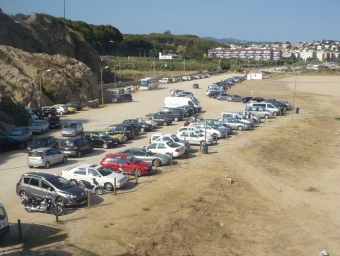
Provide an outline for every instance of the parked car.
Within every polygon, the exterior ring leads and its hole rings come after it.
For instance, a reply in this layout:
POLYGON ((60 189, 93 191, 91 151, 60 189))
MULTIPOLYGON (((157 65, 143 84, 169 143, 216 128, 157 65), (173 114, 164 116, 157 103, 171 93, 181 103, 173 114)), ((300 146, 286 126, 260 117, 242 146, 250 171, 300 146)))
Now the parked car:
POLYGON ((158 112, 158 114, 164 117, 169 118, 172 120, 177 121, 175 122, 183 120, 184 116, 184 115, 179 109, 175 108, 166 108, 158 112))
POLYGON ((253 99, 253 97, 249 97, 251 96, 242 98, 242 102, 244 103, 248 103, 249 101, 253 99))
POLYGON ((150 124, 137 119, 127 119, 122 122, 124 125, 125 123, 130 124, 137 124, 139 128, 139 131, 142 132, 148 132, 153 130, 154 128, 154 126, 150 124))
POLYGON ((219 100, 228 100, 228 98, 230 95, 226 93, 219 93, 216 98, 219 100))
POLYGON ((22 175, 19 181, 16 185, 16 194, 20 196, 21 199, 28 199, 28 197, 34 197, 38 199, 41 199, 45 197, 47 193, 51 193, 51 195, 55 198, 55 202, 64 205, 78 205, 87 203, 87 193, 84 189, 77 186, 72 183, 66 179, 58 175, 52 173, 38 172, 29 172, 22 175))
POLYGON ((61 128, 62 124, 61 126, 61 119, 57 116, 52 116, 48 118, 47 121, 49 124, 50 128, 61 128))
POLYGON ((233 118, 228 117, 224 117, 226 118, 220 119, 221 122, 230 126, 234 130, 241 130, 239 131, 248 130, 252 128, 253 127, 249 124, 241 123, 241 122, 233 118))
POLYGON ((170 164, 171 159, 168 155, 156 153, 153 152, 144 148, 140 148, 136 147, 137 148, 130 148, 122 151, 120 152, 130 154, 132 155, 143 161, 147 162, 153 165, 154 166, 161 166, 170 164))
POLYGON ((177 135, 176 134, 166 133, 153 133, 150 139, 150 143, 160 142, 167 141, 172 141, 179 144, 184 146, 185 148, 185 152, 189 152, 190 148, 190 144, 188 141, 179 139, 177 135))
POLYGON ((262 107, 256 107, 246 106, 243 111, 244 116, 245 115, 249 115, 247 114, 251 113, 255 115, 259 118, 264 119, 272 118, 273 117, 273 113, 266 109, 262 107))
POLYGON ((164 117, 159 114, 155 113, 151 113, 146 115, 147 119, 157 122, 158 125, 163 126, 167 126, 171 124, 172 124, 172 119, 164 117))
POLYGON ((68 121, 63 127, 61 131, 61 135, 64 136, 76 136, 81 133, 82 133, 84 129, 82 123, 78 121, 68 121))
POLYGON ((105 149, 117 147, 118 143, 119 143, 118 139, 111 137, 108 134, 106 135, 100 132, 94 131, 88 131, 84 132, 84 138, 88 139, 88 140, 92 141, 93 148, 94 147, 100 147, 105 149))
POLYGON ((18 149, 23 149, 26 147, 27 143, 27 142, 14 139, 14 138, 7 136, 0 136, 0 152, 8 151, 18 149))
MULTIPOLYGON (((72 105, 61 104, 57 104, 53 106, 57 109, 57 113, 58 111, 58 107, 62 107, 62 108, 67 110, 69 115, 70 114, 76 113, 77 109, 77 108, 70 106, 72 105)), ((65 113, 66 115, 66 112, 65 113)))
POLYGON ((251 102, 255 102, 253 101, 258 102, 265 101, 265 99, 261 97, 254 97, 249 101, 251 102))
POLYGON ((132 101, 132 95, 127 93, 128 94, 119 94, 112 98, 112 102, 115 103, 130 102, 132 101))
POLYGON ((189 145, 199 145, 205 142, 208 144, 213 144, 215 140, 214 141, 214 137, 210 134, 203 135, 205 134, 201 133, 200 133, 192 131, 182 131, 175 134, 177 135, 179 139, 187 141, 191 144, 189 145))
POLYGON ((208 125, 207 125, 203 122, 194 122, 189 124, 189 126, 191 126, 202 129, 204 131, 206 130, 212 133, 219 138, 226 138, 227 134, 228 133, 224 130, 216 129, 218 128, 208 125))
POLYGON ((161 78, 159 81, 159 83, 169 84, 171 82, 170 78, 161 78))
POLYGON ((28 152, 27 163, 28 167, 30 168, 43 166, 47 170, 51 165, 59 163, 66 163, 67 161, 67 156, 65 153, 61 152, 57 149, 53 148, 38 148, 32 150, 28 152))
POLYGON ((83 110, 83 106, 84 107, 82 103, 78 102, 69 102, 64 105, 67 107, 72 107, 77 109, 77 111, 83 110))
MULTIPOLYGON (((54 106, 56 110, 58 115, 62 115, 70 113, 69 112, 69 110, 67 106, 63 105, 56 105, 54 106)), ((74 113, 76 110, 75 108, 75 110, 74 113)))
POLYGON ((238 95, 229 95, 227 98, 228 101, 235 102, 242 102, 242 97, 238 95))
POLYGON ((127 130, 130 130, 130 128, 131 127, 132 128, 135 134, 135 136, 139 135, 141 126, 140 126, 138 122, 132 122, 126 121, 125 124, 123 120, 122 125, 127 126, 127 128, 127 130), (130 126, 129 128, 128 126, 130 126))
POLYGON ((32 150, 38 148, 58 148, 58 143, 54 136, 39 136, 37 137, 35 137, 27 146, 27 148, 28 150, 32 150))
POLYGON ((172 141, 164 141, 162 142, 157 142, 149 144, 146 148, 147 149, 153 152, 157 153, 166 154, 170 156, 176 157, 180 157, 185 154, 185 146, 174 142, 172 141))
POLYGON ((28 126, 32 131, 32 133, 39 133, 41 134, 49 130, 49 123, 45 120, 34 120, 32 124, 29 126, 28 126))
POLYGON ((90 153, 94 152, 94 148, 91 141, 87 139, 80 137, 72 137, 74 138, 69 138, 61 142, 60 145, 59 149, 69 156, 73 156, 80 157, 84 154, 90 152, 90 153))
MULTIPOLYGON (((124 123, 126 124, 122 124, 122 126, 126 127, 127 135, 128 139, 132 139, 136 137, 137 136, 136 131, 137 133, 137 128, 134 127, 130 124, 124 123)), ((139 134, 139 129, 138 132, 139 134)))
POLYGON ((62 170, 61 176, 72 182, 73 184, 78 185, 80 180, 90 182, 93 186, 93 178, 95 178, 99 185, 103 187, 107 190, 112 191, 114 187, 114 181, 116 184, 116 188, 122 188, 128 183, 128 178, 126 174, 117 172, 116 170, 109 167, 99 165, 95 164, 82 164, 75 167, 72 166, 62 170))
POLYGON ((189 131, 194 132, 200 134, 206 134, 210 136, 212 136, 215 141, 217 140, 217 135, 215 134, 211 131, 207 129, 208 130, 204 130, 198 127, 192 126, 182 126, 184 127, 180 127, 177 131, 177 135, 180 132, 185 131, 189 131))
POLYGON ((17 140, 26 142, 31 140, 32 136, 32 131, 29 127, 19 126, 14 128, 9 132, 8 136, 13 138, 17 140))
POLYGON ((42 107, 41 110, 43 117, 49 117, 57 115, 57 111, 55 107, 49 106, 44 106, 46 107, 42 107))
POLYGON ((0 238, 5 236, 6 235, 10 232, 10 229, 8 217, 5 207, 1 202, 0 205, 0 238))
POLYGON ((120 167, 128 174, 138 175, 140 178, 140 176, 149 174, 152 170, 151 164, 150 164, 139 159, 132 155, 124 153, 112 153, 105 155, 105 156, 100 163, 100 165, 106 166, 117 169, 120 167))
POLYGON ((159 127, 158 126, 158 123, 156 121, 152 120, 147 120, 143 118, 135 118, 139 121, 138 122, 142 123, 146 123, 150 124, 155 128, 159 127))

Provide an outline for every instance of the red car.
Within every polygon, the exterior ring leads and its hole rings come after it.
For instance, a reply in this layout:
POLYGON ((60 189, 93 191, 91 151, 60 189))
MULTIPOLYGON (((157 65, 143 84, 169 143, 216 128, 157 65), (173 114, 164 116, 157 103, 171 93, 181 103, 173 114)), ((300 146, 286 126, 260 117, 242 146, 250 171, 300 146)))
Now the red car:
POLYGON ((100 165, 109 167, 114 168, 119 171, 118 165, 120 165, 124 171, 128 174, 137 174, 140 178, 140 176, 149 174, 152 170, 152 166, 148 163, 140 160, 134 156, 129 154, 123 153, 110 153, 104 156, 106 157, 100 162, 100 165))

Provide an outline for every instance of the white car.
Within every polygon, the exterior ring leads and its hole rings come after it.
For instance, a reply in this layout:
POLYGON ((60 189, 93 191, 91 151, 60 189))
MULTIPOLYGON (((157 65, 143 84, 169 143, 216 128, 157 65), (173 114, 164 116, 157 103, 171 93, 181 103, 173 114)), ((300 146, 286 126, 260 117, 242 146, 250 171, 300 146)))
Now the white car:
POLYGON ((78 185, 80 179, 89 182, 93 185, 93 178, 95 178, 99 185, 103 187, 108 190, 113 190, 114 184, 114 180, 116 177, 116 188, 122 188, 127 184, 128 180, 127 174, 113 168, 112 168, 95 164, 82 164, 75 167, 71 167, 67 168, 62 171, 61 176, 69 180, 73 183, 78 185))
POLYGON ((155 153, 156 153, 166 154, 175 157, 181 157, 186 151, 185 146, 179 144, 172 141, 164 141, 160 142, 157 142, 149 144, 151 145, 146 146, 146 149, 150 150, 155 153))
POLYGON ((165 133, 153 133, 150 139, 150 143, 161 142, 171 141, 173 142, 184 146, 187 152, 188 151, 189 153, 190 147, 190 143, 187 141, 179 139, 176 135, 177 134, 165 133))
POLYGON ((192 126, 182 126, 184 127, 180 127, 177 131, 177 134, 182 131, 193 131, 197 133, 201 133, 203 134, 207 133, 206 134, 213 137, 214 138, 216 137, 217 138, 216 134, 213 134, 215 133, 209 130, 206 130, 206 131, 198 127, 192 126))
POLYGON ((65 106, 55 105, 57 106, 54 106, 58 114, 61 115, 68 114, 69 112, 68 108, 65 106))
POLYGON ((212 135, 208 134, 205 136, 204 134, 195 132, 193 131, 180 131, 182 132, 178 132, 177 135, 181 140, 183 140, 190 141, 188 142, 192 145, 199 145, 205 141, 206 141, 207 144, 212 144, 214 143, 214 139, 212 135))
POLYGON ((218 138, 222 138, 226 136, 226 133, 224 134, 223 135, 221 131, 214 128, 208 125, 205 125, 200 123, 192 122, 194 123, 190 123, 190 125, 188 126, 190 126, 202 129, 205 133, 205 129, 206 130, 208 134, 208 132, 212 133, 218 137, 218 138))

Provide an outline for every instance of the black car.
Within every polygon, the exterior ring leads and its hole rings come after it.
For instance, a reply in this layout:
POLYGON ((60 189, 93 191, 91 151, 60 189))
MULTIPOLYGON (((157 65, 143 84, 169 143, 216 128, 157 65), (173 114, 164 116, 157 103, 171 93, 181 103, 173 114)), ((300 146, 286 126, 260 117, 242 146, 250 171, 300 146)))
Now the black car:
POLYGON ((179 109, 175 108, 167 108, 158 112, 158 114, 164 117, 169 118, 172 120, 176 121, 180 121, 183 120, 184 116, 184 115, 179 109))
POLYGON ((242 100, 243 103, 248 103, 249 101, 253 99, 253 97, 246 97, 242 98, 242 100))
POLYGON ((40 136, 35 138, 28 144, 27 148, 28 150, 32 150, 38 148, 46 147, 53 148, 58 148, 58 143, 56 139, 52 136, 40 136))
POLYGON ((84 138, 88 139, 88 140, 92 141, 93 148, 94 147, 100 147, 104 148, 104 149, 117 147, 117 146, 119 143, 120 142, 116 139, 112 137, 104 135, 100 132, 99 132, 93 131, 95 132, 84 132, 84 138))
POLYGON ((150 131, 154 129, 153 125, 149 124, 150 123, 142 122, 138 121, 138 119, 128 119, 121 122, 124 124, 129 124, 136 125, 137 128, 138 126, 138 132, 143 132, 150 131))
POLYGON ((148 120, 156 121, 159 126, 167 126, 171 124, 172 124, 172 119, 164 117, 159 114, 155 113, 151 113, 146 115, 146 118, 148 118, 148 120))
POLYGON ((27 143, 24 141, 20 141, 8 136, 0 136, 0 152, 8 151, 18 149, 23 149, 26 147, 27 143))
POLYGON ((62 127, 61 123, 61 119, 57 116, 52 116, 48 118, 47 120, 48 124, 49 122, 50 128, 60 128, 62 127))
POLYGON ((55 107, 51 107, 47 106, 46 107, 42 107, 41 110, 43 117, 48 117, 55 116, 57 115, 57 111, 55 107))
POLYGON ((94 148, 91 141, 85 138, 81 137, 74 137, 64 140, 60 143, 60 147, 59 149, 69 156, 73 156, 80 157, 85 153, 91 152, 91 154, 94 150, 94 148))
POLYGON ((124 123, 126 124, 121 124, 126 127, 127 134, 127 138, 130 139, 135 138, 133 137, 137 136, 136 131, 135 133, 135 128, 130 124, 124 123))
POLYGON ((127 127, 121 124, 113 124, 115 125, 111 125, 107 127, 107 131, 109 135, 122 134, 128 139, 130 139, 131 136, 129 136, 129 130, 128 132, 127 127))
POLYGON ((252 101, 261 102, 261 101, 265 101, 265 99, 261 97, 255 97, 251 99, 252 101))
POLYGON ((132 101, 132 95, 130 94, 117 94, 116 96, 112 98, 112 102, 115 103, 130 102, 132 101))
POLYGON ((82 103, 78 102, 69 102, 64 105, 67 107, 72 107, 77 109, 77 111, 78 111, 82 110, 84 106, 83 105, 82 103))

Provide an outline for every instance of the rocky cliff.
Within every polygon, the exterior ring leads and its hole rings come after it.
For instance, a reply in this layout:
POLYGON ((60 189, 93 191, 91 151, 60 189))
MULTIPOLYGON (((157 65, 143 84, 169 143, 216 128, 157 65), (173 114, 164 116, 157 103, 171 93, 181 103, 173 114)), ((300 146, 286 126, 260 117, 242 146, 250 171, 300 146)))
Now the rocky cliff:
POLYGON ((98 78, 101 62, 99 54, 78 34, 58 19, 47 15, 32 14, 27 21, 18 23, 5 14, 0 11, 0 91, 6 95, 11 97, 14 101, 30 106, 39 106, 40 93, 40 84, 42 91, 42 105, 50 105, 75 100, 84 102, 98 98, 98 78))

